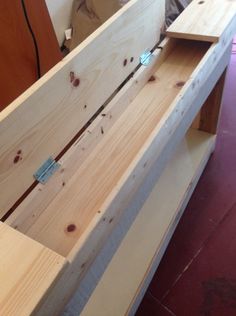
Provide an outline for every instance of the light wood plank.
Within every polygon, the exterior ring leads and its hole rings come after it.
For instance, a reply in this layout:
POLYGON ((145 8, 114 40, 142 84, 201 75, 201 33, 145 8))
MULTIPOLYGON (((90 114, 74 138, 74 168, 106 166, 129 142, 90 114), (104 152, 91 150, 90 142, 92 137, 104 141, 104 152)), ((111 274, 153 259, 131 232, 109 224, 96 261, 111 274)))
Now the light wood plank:
POLYGON ((134 69, 139 63, 139 57, 147 49, 152 49, 159 40, 160 36, 160 27, 164 19, 164 0, 159 1, 151 0, 132 0, 118 12, 47 74, 6 109, 0 113, 0 216, 5 213, 33 182, 33 174, 49 156, 56 157, 68 143, 134 69), (70 72, 74 73, 74 79, 70 72))
MULTIPOLYGON (((70 251, 85 231, 93 218, 106 218, 102 211, 104 202, 114 191, 116 187, 123 175, 129 168, 133 160, 142 148, 143 145, 162 118, 164 114, 171 105, 173 101, 180 91, 184 83, 187 82, 193 71, 200 61, 206 52, 208 45, 195 43, 181 42, 169 56, 156 73, 157 79, 155 82, 149 82, 140 93, 136 99, 130 104, 121 116, 108 132, 104 131, 104 136, 87 158, 80 166, 73 177, 40 216, 37 220, 27 231, 27 235, 37 240, 65 256, 67 256, 70 251), (68 233, 67 229, 68 225, 74 225, 75 229, 72 233, 68 233), (183 54, 186 56, 183 60, 183 54)), ((144 162, 144 168, 149 168, 149 162, 144 162)), ((112 223, 113 219, 104 219, 104 222, 112 223)))
MULTIPOLYGON (((103 138, 78 170, 74 177, 65 187, 63 194, 60 193, 52 203, 40 217, 36 224, 31 227, 27 233, 34 234, 39 241, 42 237, 43 243, 50 245, 54 249, 60 249, 61 253, 67 255, 72 264, 61 280, 60 286, 61 294, 54 297, 65 299, 65 292, 70 291, 79 281, 82 274, 87 268, 119 218, 120 214, 135 192, 147 173, 156 158, 160 159, 161 155, 171 142, 177 145, 199 109, 227 65, 229 53, 229 42, 233 28, 230 26, 219 45, 213 45, 209 50, 207 45, 201 44, 191 47, 191 54, 185 54, 184 49, 190 50, 187 43, 181 42, 175 51, 177 55, 177 59, 171 55, 167 60, 158 70, 156 74, 160 81, 148 83, 135 100, 131 104, 110 130, 102 132, 103 138), (80 189, 87 194, 83 196, 82 205, 90 217, 84 220, 85 216, 84 209, 80 212, 81 205, 78 196, 80 189), (182 90, 182 83, 176 84, 176 74, 186 82, 182 90), (179 63, 179 55, 186 55, 186 59, 179 63), (169 80, 164 74, 169 71, 169 80), (92 171, 92 178, 86 173, 92 171), (93 194, 97 199, 94 205, 93 194), (98 183, 97 179, 101 179, 103 183, 98 183), (174 76, 170 75, 174 69, 174 76), (104 171, 108 165, 110 169, 104 171), (115 177, 110 179, 111 173, 115 177)), ((163 160, 165 164, 171 153, 171 149, 163 160)), ((45 315, 45 309, 40 311, 41 315, 45 315)), ((52 310, 50 306, 46 313, 52 310)), ((51 306, 56 301, 52 300, 51 306)))
MULTIPOLYGON (((231 42, 236 28, 234 20, 225 31, 225 32, 218 44, 213 44, 208 50, 184 86, 161 116, 161 119, 139 150, 128 167, 105 200, 101 201, 102 206, 95 208, 97 212, 88 225, 84 233, 76 240, 76 234, 80 234, 79 229, 75 229, 70 236, 75 239, 70 244, 76 243, 68 256, 71 263, 66 272, 58 283, 53 292, 48 298, 41 312, 41 316, 50 306, 51 315, 55 310, 56 307, 58 311, 62 307, 52 303, 60 301, 65 302, 69 299, 71 294, 78 286, 97 255, 110 235, 115 226, 119 221, 121 216, 149 172, 151 168, 155 163, 157 167, 156 174, 157 180, 173 152, 180 142, 219 78, 227 66, 229 61, 231 50, 231 42)), ((148 94, 144 96, 142 90, 134 101, 137 106, 140 95, 144 97, 140 99, 141 104, 145 105, 145 101, 152 89, 149 85, 148 94)), ((121 136, 130 125, 130 121, 134 116, 136 107, 129 117, 128 124, 124 124, 119 130, 121 136)), ((46 231, 55 219, 60 226, 62 222, 56 220, 57 215, 55 214, 58 210, 52 208, 53 212, 53 219, 51 216, 51 223, 46 222, 46 231)), ((156 91, 158 98, 154 98, 156 103, 154 113, 159 110, 159 96, 160 92, 154 84, 152 88, 156 91)), ((101 163, 102 151, 96 155, 96 166, 101 163)), ((56 234, 57 227, 52 226, 51 237, 47 239, 52 241, 54 230, 56 234)), ((75 209, 74 215, 80 225, 80 218, 78 214, 78 209, 75 209)), ((109 174, 113 174, 119 164, 116 164, 109 174)), ((95 176, 91 183, 96 184, 98 177, 95 176)), ((199 44, 195 42, 195 44, 191 43, 191 48, 194 56, 193 46, 199 44)), ((93 196, 89 195, 87 201, 93 201, 93 196)), ((176 62, 169 62, 170 69, 176 62)), ((147 121, 141 128, 146 130, 147 121)), ((123 153, 118 151, 118 155, 126 157, 123 153)), ((70 212, 70 205, 69 205, 65 212, 70 212)), ((180 42, 180 47, 187 48, 180 42)), ((113 161, 113 157, 109 162, 108 167, 113 161)), ((128 149, 130 151, 132 147, 132 142, 128 149)), ((64 225, 62 235, 67 226, 64 225)), ((127 112, 117 122, 125 117, 127 112)), ((69 225, 67 217, 65 224, 69 225)), ((114 130, 118 125, 114 123, 114 130)), ((78 193, 77 191, 75 198, 77 200, 78 193)), ((165 61, 165 67, 169 64, 165 61)), ((181 63, 177 62, 181 69, 181 63)), ((171 84, 167 85, 171 90, 171 84)), ((108 133, 103 135, 109 135, 112 130, 108 133)), ((181 55, 185 56, 186 51, 181 55)), ((145 113, 145 108, 141 108, 145 113)), ((67 239, 62 238, 63 242, 67 239)), ((94 169, 88 169, 89 172, 94 169)), ((188 63, 188 67, 192 62, 188 63)))
POLYGON ((184 11, 174 22, 167 30, 167 35, 170 37, 205 41, 214 42, 218 42, 220 38, 233 19, 236 15, 236 0, 193 0, 189 5, 184 11))
MULTIPOLYGON (((57 196, 32 226, 27 230, 27 234, 62 254, 66 256, 86 230, 91 220, 103 221, 103 212, 100 208, 106 208, 106 198, 113 195, 113 188, 132 161, 133 157, 137 154, 144 141, 156 126, 175 98, 178 94, 182 86, 182 82, 186 82, 194 69, 205 53, 206 45, 195 43, 195 59, 194 54, 193 43, 181 42, 163 65, 158 69, 156 82, 152 82, 145 86, 138 97, 134 100, 117 122, 107 134, 104 131, 104 137, 93 151, 80 167, 73 178, 57 196), (73 225, 74 229, 72 233, 68 233, 67 229, 69 225, 73 225), (182 55, 185 53, 186 57, 183 61, 182 55), (189 55, 187 53, 189 45, 189 55), (133 122, 129 119, 133 117, 133 122), (113 177, 108 176, 112 173, 113 177), (188 67, 192 64, 192 68, 188 67), (165 88, 169 86, 169 90, 165 88), (97 180, 99 176, 99 183, 97 180)), ((188 82, 189 91, 195 94, 195 87, 204 83, 199 79, 194 78, 188 82)), ((203 72, 196 71, 196 75, 200 75, 203 80, 203 72)), ((180 118, 184 115, 184 110, 180 114, 180 118)), ((207 63, 204 63, 204 67, 208 67, 207 63)), ((183 98, 181 93, 180 102, 183 98)), ((189 98, 185 97, 186 103, 189 98)))
POLYGON ((157 49, 153 54, 153 59, 151 63, 148 67, 142 66, 118 93, 101 114, 91 125, 87 131, 85 131, 78 141, 68 151, 59 161, 61 168, 50 180, 46 185, 39 184, 18 207, 11 216, 5 222, 23 232, 26 232, 37 220, 40 215, 52 201, 58 193, 62 191, 69 180, 74 174, 100 141, 105 137, 101 132, 101 128, 107 133, 111 128, 147 82, 156 70, 165 60, 174 49, 176 42, 175 40, 169 40, 165 39, 160 45, 161 49, 157 49))
POLYGON ((0 222, 0 280, 0 314, 6 316, 28 316, 34 313, 39 307, 43 300, 66 265, 66 259, 48 249, 6 225, 0 222))
POLYGON ((215 141, 215 137, 203 132, 194 131, 190 131, 185 139, 178 148, 174 156, 168 164, 159 180, 121 244, 111 261, 94 292, 80 315, 85 316, 97 315, 98 316, 117 316, 128 315, 142 287, 157 256, 161 259, 159 255, 162 246, 169 240, 174 230, 171 228, 176 226, 183 212, 183 206, 190 197, 189 192, 192 192, 203 169, 214 147, 215 141))

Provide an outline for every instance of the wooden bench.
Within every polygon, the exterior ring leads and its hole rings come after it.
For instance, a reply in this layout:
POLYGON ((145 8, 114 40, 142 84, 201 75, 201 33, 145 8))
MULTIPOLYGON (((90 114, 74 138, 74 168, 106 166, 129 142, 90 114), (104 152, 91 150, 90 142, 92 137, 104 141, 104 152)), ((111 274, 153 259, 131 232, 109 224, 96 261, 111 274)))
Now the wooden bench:
POLYGON ((132 0, 118 12, 47 74, 0 114, 0 208, 2 217, 0 270, 2 279, 0 301, 0 315, 19 315, 59 315, 74 294, 64 315, 100 315, 104 316, 134 314, 203 170, 214 148, 225 74, 230 56, 232 39, 236 31, 235 2, 221 1, 221 6, 224 16, 219 17, 221 24, 213 17, 208 18, 209 28, 205 27, 205 11, 214 10, 219 1, 194 1, 171 27, 167 33, 169 37, 160 43, 160 29, 164 19, 165 1, 147 0, 132 0), (194 18, 188 21, 194 7, 194 18))

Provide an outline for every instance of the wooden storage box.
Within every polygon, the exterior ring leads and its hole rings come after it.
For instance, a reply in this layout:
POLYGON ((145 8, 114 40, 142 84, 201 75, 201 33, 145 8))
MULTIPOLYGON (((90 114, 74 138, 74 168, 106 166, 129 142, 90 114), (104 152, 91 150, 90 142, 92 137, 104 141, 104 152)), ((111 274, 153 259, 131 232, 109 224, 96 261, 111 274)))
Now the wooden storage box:
POLYGON ((165 0, 132 0, 40 80, 0 114, 0 206, 2 221, 0 226, 1 246, 0 270, 1 276, 0 315, 59 315, 75 292, 74 297, 66 309, 68 315, 133 315, 160 260, 209 157, 213 150, 226 68, 230 57, 232 39, 236 30, 235 3, 224 0, 195 1, 188 7, 167 32, 169 37, 160 43, 160 29, 164 20, 165 0), (213 14, 220 1, 222 10, 217 16, 213 14), (206 11, 209 25, 205 27, 206 11))

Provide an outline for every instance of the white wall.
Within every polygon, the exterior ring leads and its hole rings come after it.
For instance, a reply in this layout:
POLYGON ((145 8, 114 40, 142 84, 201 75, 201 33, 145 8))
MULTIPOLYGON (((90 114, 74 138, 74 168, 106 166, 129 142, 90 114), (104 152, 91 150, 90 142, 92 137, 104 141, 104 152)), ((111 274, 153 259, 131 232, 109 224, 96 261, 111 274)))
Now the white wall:
POLYGON ((60 45, 63 43, 64 39, 64 32, 70 25, 71 10, 72 6, 73 0, 46 0, 46 2, 55 30, 58 40, 58 41, 60 45))

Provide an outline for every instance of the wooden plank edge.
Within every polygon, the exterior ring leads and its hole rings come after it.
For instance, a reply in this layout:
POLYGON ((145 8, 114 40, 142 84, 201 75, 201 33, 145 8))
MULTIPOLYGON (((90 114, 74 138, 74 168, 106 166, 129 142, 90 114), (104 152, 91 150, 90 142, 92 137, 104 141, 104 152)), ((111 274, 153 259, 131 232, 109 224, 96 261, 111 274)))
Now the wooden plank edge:
POLYGON ((193 0, 177 18, 168 28, 166 32, 167 36, 175 38, 179 38, 183 39, 209 42, 216 43, 220 41, 224 32, 229 26, 236 17, 236 7, 234 1, 223 0, 215 1, 217 0, 205 1, 193 0), (215 16, 213 15, 214 9, 221 5, 224 14, 221 14, 221 20, 218 16, 214 21, 215 16), (212 11, 210 18, 206 15, 207 9, 212 11), (191 19, 196 20, 194 24, 191 25, 191 19), (210 34, 213 29, 214 31, 210 34), (206 21, 207 17, 209 19, 206 21), (219 28, 220 22, 221 24, 219 28))
POLYGON ((163 238, 162 243, 159 250, 155 254, 146 273, 144 278, 141 283, 139 288, 134 297, 132 302, 127 310, 127 315, 134 315, 136 312, 152 279, 158 267, 165 252, 179 222, 195 189, 202 174, 211 156, 215 149, 216 141, 216 136, 212 134, 209 138, 209 143, 207 148, 195 174, 179 206, 175 216, 172 221, 164 237, 163 238))
POLYGON ((65 258, 58 254, 10 227, 4 223, 0 222, 0 233, 1 237, 0 250, 1 254, 0 267, 1 280, 0 295, 0 315, 20 315, 22 316, 36 315, 38 310, 43 304, 47 296, 65 270, 68 262, 65 258))
MULTIPOLYGON (((135 274, 133 269, 129 270, 130 278, 124 280, 124 288, 120 288, 117 292, 116 288, 117 282, 113 281, 115 277, 122 278, 123 272, 126 268, 126 262, 129 261, 129 265, 135 267, 143 262, 135 260, 131 255, 129 258, 125 257, 125 252, 127 255, 127 248, 130 248, 130 254, 132 254, 133 241, 139 236, 146 236, 145 232, 137 229, 141 227, 137 223, 145 216, 147 223, 143 223, 148 225, 149 216, 147 215, 150 199, 155 199, 154 197, 158 196, 157 190, 159 189, 161 182, 165 183, 162 178, 167 177, 164 171, 158 183, 155 187, 147 200, 141 210, 111 261, 84 309, 80 315, 82 316, 93 315, 95 310, 97 316, 108 316, 112 309, 114 315, 118 316, 116 306, 112 306, 107 310, 107 305, 112 304, 115 295, 118 306, 122 305, 122 298, 125 302, 127 293, 124 291, 129 287, 129 283, 135 282, 132 278, 132 273, 135 274), (106 306, 102 303, 101 297, 107 297, 106 306), (119 270, 117 270, 118 266, 116 263, 117 259, 119 262, 119 270)), ((181 196, 180 203, 176 205, 176 209, 163 237, 159 242, 155 251, 150 254, 149 260, 150 264, 143 267, 143 273, 139 277, 139 282, 134 286, 135 290, 132 294, 132 302, 124 307, 126 311, 124 315, 134 315, 141 300, 165 251, 177 225, 193 192, 209 158, 214 149, 216 137, 199 131, 191 131, 187 137, 189 143, 197 134, 204 135, 203 140, 205 142, 204 149, 200 148, 197 152, 193 153, 195 149, 189 155, 199 155, 197 166, 194 167, 194 171, 191 177, 191 181, 185 184, 185 191, 178 193, 181 196)), ((165 202, 165 196, 161 204, 166 203, 168 206, 169 198, 165 202)), ((174 157, 165 169, 170 168, 170 165, 175 159, 174 157)), ((178 179, 181 183, 182 178, 178 179)), ((157 205, 161 202, 156 201, 157 205)))
POLYGON ((171 38, 182 39, 198 41, 208 42, 215 43, 219 42, 219 38, 216 36, 203 36, 200 34, 188 34, 175 31, 168 31, 167 29, 166 34, 169 38, 171 38))

